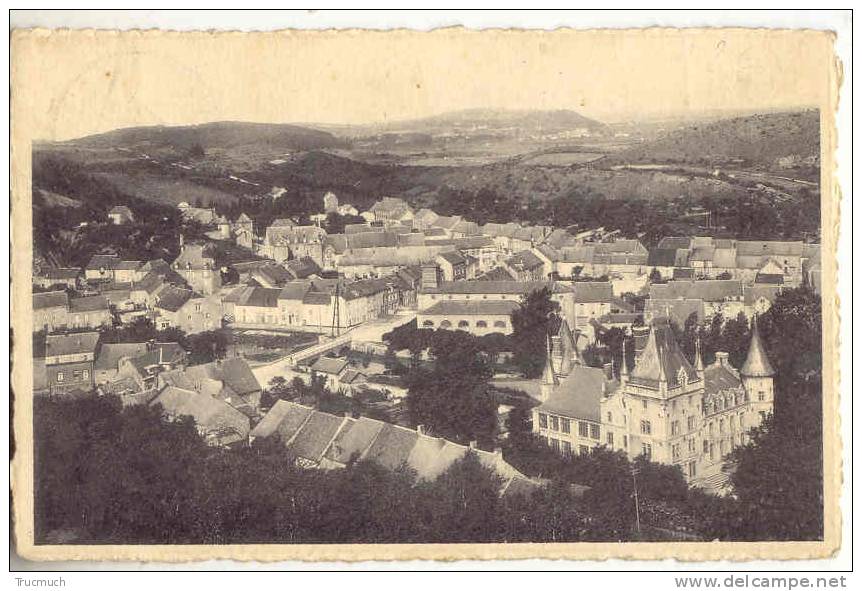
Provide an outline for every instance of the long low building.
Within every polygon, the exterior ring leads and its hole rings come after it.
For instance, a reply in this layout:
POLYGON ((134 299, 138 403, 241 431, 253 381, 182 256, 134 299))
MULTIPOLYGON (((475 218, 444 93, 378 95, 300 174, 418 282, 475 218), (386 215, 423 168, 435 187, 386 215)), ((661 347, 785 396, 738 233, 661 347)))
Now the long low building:
POLYGON ((417 327, 428 329, 441 329, 462 330, 480 336, 492 333, 510 334, 512 332, 511 313, 520 305, 515 301, 469 301, 448 300, 438 302, 417 315, 417 327))
POLYGON ((419 481, 433 481, 442 474, 454 463, 472 452, 481 464, 495 473, 502 480, 500 494, 528 493, 536 488, 539 484, 522 474, 503 459, 501 451, 490 452, 462 445, 426 434, 423 428, 411 429, 365 417, 355 418, 332 415, 297 403, 279 400, 250 433, 250 439, 273 438, 283 445, 288 456, 299 466, 306 468, 333 469, 343 468, 353 461, 359 460, 370 461, 390 470, 396 470, 406 467, 414 471, 419 481))

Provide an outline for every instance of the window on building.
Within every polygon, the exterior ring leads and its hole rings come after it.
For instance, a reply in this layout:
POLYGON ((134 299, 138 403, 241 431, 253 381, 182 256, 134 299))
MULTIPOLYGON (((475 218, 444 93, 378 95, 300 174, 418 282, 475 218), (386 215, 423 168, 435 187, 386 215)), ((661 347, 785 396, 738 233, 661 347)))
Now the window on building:
POLYGON ((650 421, 646 420, 641 420, 640 427, 642 435, 643 434, 647 434, 647 435, 651 434, 651 425, 650 421))
POLYGON ((624 435, 623 438, 623 448, 626 449, 628 448, 628 439, 627 435, 624 435))
POLYGON ((696 476, 696 461, 692 461, 688 463, 688 476, 691 478, 696 476))
POLYGON ((552 438, 550 440, 550 446, 552 450, 558 453, 560 452, 560 441, 556 439, 552 438))
POLYGON ((709 449, 709 444, 708 440, 703 440, 703 453, 708 453, 709 449))
POLYGON ((694 430, 695 426, 695 417, 690 415, 687 419, 687 429, 689 432, 694 430))
POLYGON ((587 455, 591 452, 589 447, 584 445, 580 445, 579 448, 579 454, 582 455, 587 455))
POLYGON ((724 418, 721 418, 719 421, 719 433, 724 433, 725 431, 725 422, 724 418))
POLYGON ((572 446, 570 442, 568 441, 561 441, 561 450, 563 455, 567 457, 572 455, 572 446))
POLYGON ((539 413, 539 423, 541 428, 547 428, 548 424, 548 419, 547 415, 543 413, 539 413))
POLYGON ((444 320, 440 323, 440 327, 443 328, 450 328, 452 325, 450 321, 448 320, 444 320))
POLYGON ((651 445, 647 443, 643 443, 642 446, 642 454, 646 459, 650 459, 652 457, 651 446, 651 445))
POLYGON ((679 444, 673 444, 672 447, 672 459, 677 460, 680 456, 680 448, 679 444))
POLYGON ((678 435, 680 430, 679 427, 679 421, 675 420, 671 422, 671 435, 678 435))
POLYGON ((550 429, 554 431, 558 431, 559 429, 559 421, 558 417, 554 416, 550 416, 550 429))
POLYGON ((607 443, 610 447, 613 447, 614 443, 614 436, 613 432, 609 431, 606 433, 606 437, 607 443))
POLYGON ((496 320, 498 321, 494 321, 494 327, 501 328, 505 328, 506 326, 506 322, 501 320, 496 320))
POLYGON ((708 432, 710 436, 714 434, 714 423, 711 421, 708 426, 708 432))
POLYGON ((690 453, 694 453, 696 449, 695 442, 694 438, 689 438, 688 441, 688 452, 690 453))
POLYGON ((765 401, 765 392, 761 390, 762 391, 758 391, 758 401, 762 401, 761 402, 765 401))
POLYGON ((648 408, 648 404, 646 399, 642 400, 643 409, 647 409, 648 408))
POLYGON ((570 433, 570 420, 565 418, 560 418, 560 426, 561 432, 568 434, 570 433))
POLYGON ((486 328, 487 326, 487 322, 483 320, 480 320, 476 322, 476 326, 479 328, 486 328))
POLYGON ((590 424, 590 437, 593 439, 599 440, 600 438, 600 429, 599 425, 595 424, 590 424))
POLYGON ((578 433, 580 437, 589 437, 589 427, 587 423, 579 420, 578 427, 578 433))
POLYGON ((65 377, 63 372, 58 372, 56 375, 56 381, 59 383, 64 381, 65 377))
POLYGON ((607 412, 606 418, 607 416, 607 421, 608 423, 612 423, 612 414, 611 412, 607 412))

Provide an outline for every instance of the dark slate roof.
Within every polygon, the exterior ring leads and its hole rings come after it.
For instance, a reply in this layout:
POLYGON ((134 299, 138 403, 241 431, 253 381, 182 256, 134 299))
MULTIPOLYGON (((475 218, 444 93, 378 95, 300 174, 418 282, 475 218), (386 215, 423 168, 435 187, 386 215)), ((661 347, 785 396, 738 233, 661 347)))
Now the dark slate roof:
POLYGON ((191 290, 179 288, 168 284, 158 297, 157 307, 173 312, 177 311, 194 295, 191 290))
POLYGON ((53 292, 35 293, 32 295, 33 305, 33 309, 35 310, 59 307, 66 308, 68 305, 68 294, 64 291, 51 291, 53 292))
POLYGON ((445 300, 436 303, 419 314, 424 315, 475 315, 480 316, 503 315, 509 315, 520 306, 516 301, 496 301, 492 300, 472 301, 445 300))
POLYGON ((291 260, 285 263, 284 266, 291 275, 298 279, 303 279, 315 274, 319 274, 322 270, 317 263, 310 257, 307 256, 291 260))
POLYGON ((715 394, 723 390, 734 389, 741 385, 741 380, 736 374, 720 364, 717 363, 704 368, 704 381, 705 393, 708 395, 715 394))
POLYGON ((95 295, 78 298, 73 298, 69 300, 70 310, 72 312, 85 312, 101 310, 108 310, 109 306, 107 298, 102 295, 95 295))
POLYGON ((311 366, 311 370, 332 375, 338 375, 348 366, 349 362, 346 358, 333 358, 322 356, 311 366))
POLYGON ((760 337, 755 318, 755 323, 749 348, 746 359, 740 371, 743 376, 754 377, 770 377, 775 375, 775 372, 769 361, 765 348, 760 337))
POLYGON ((388 469, 394 470, 399 468, 407 463, 410 453, 416 443, 418 435, 415 431, 410 430, 385 423, 383 428, 365 454, 362 459, 373 461, 388 469))
POLYGON ((344 426, 326 452, 325 458, 341 464, 347 464, 352 457, 359 457, 373 442, 385 426, 385 422, 361 416, 358 420, 348 419, 344 426))
POLYGON ((283 442, 289 441, 299 430, 314 410, 311 408, 283 400, 278 400, 264 417, 252 430, 250 436, 257 438, 276 436, 283 442))
POLYGON ((287 446, 291 453, 298 457, 310 460, 314 462, 319 462, 330 443, 335 437, 345 418, 318 411, 313 411, 294 438, 287 446))
POLYGON ((690 268, 673 268, 673 280, 690 280, 694 279, 694 269, 690 268))
POLYGON ((278 306, 278 299, 282 290, 279 288, 272 288, 256 287, 249 290, 243 299, 237 302, 237 305, 241 305, 259 307, 268 307, 273 308, 278 306))
POLYGON ((116 370, 120 359, 124 357, 132 358, 146 353, 147 349, 146 343, 106 343, 101 346, 99 354, 95 362, 95 369, 100 370, 107 370, 111 369, 116 370))
POLYGON ((780 274, 776 274, 758 273, 755 279, 755 283, 762 284, 783 285, 784 281, 784 275, 780 274))
POLYGON ((46 338, 46 357, 61 355, 77 354, 82 353, 94 353, 100 336, 98 332, 84 332, 64 335, 48 335, 46 338))
POLYGON ((741 281, 735 280, 700 280, 696 281, 686 280, 677 280, 662 284, 654 284, 650 286, 650 298, 667 300, 679 298, 692 299, 700 299, 711 302, 730 300, 740 300, 743 296, 743 285, 741 281))
POLYGON ((549 287, 554 294, 560 291, 570 291, 561 285, 548 281, 512 281, 442 281, 437 288, 422 288, 426 293, 477 294, 495 294, 518 295, 528 294, 534 291, 549 287))
POLYGON ((612 286, 611 282, 576 282, 571 286, 574 293, 574 301, 577 303, 601 303, 606 302, 610 303, 614 298, 612 286))
POLYGON ((518 271, 523 270, 531 270, 543 267, 543 261, 530 250, 523 250, 515 254, 506 261, 506 263, 509 267, 518 271))
POLYGON ((113 269, 120 261, 119 255, 93 255, 85 268, 91 270, 98 270, 102 268, 109 269, 113 269))
POLYGON ((664 237, 659 242, 657 246, 660 249, 666 249, 675 250, 681 248, 686 249, 690 248, 692 241, 691 237, 664 237))
POLYGON ((587 421, 600 422, 600 402, 605 393, 610 393, 616 388, 615 383, 608 382, 603 369, 578 365, 574 365, 567 376, 561 379, 560 383, 554 387, 547 401, 542 403, 539 407, 539 411, 587 421))
POLYGON ((323 305, 328 306, 331 301, 331 295, 328 293, 319 292, 315 291, 308 291, 304 296, 302 300, 303 304, 312 305, 323 305))
POLYGON ((450 264, 455 265, 464 264, 466 261, 463 255, 455 250, 450 252, 441 252, 438 256, 442 258, 450 264))
POLYGON ((501 266, 493 269, 477 277, 477 280, 482 281, 512 281, 515 279, 509 270, 501 266))
POLYGON ((647 262, 648 266, 661 267, 674 267, 676 263, 677 248, 654 248, 649 252, 649 256, 647 262))
POLYGON ((220 379, 236 393, 242 395, 260 391, 261 387, 253 373, 248 363, 244 358, 238 357, 231 357, 218 362, 214 362, 209 365, 211 375, 216 379, 220 379))
POLYGON ((669 388, 679 387, 679 370, 683 370, 689 383, 698 380, 697 374, 691 364, 683 354, 666 319, 653 322, 644 350, 631 373, 631 383, 648 387, 657 388, 663 379, 669 388))
POLYGON ((150 271, 139 281, 134 286, 134 291, 144 291, 148 294, 154 293, 159 287, 165 283, 163 276, 154 271, 150 271))

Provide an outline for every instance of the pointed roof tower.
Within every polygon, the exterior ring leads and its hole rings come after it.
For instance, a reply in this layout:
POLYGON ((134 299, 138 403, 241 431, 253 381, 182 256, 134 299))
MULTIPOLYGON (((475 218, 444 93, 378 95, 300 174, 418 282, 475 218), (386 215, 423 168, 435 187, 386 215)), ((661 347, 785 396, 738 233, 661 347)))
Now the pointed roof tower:
POLYGON ((542 376, 542 385, 547 386, 554 386, 559 384, 558 380, 553 368, 551 352, 551 344, 550 337, 549 334, 546 338, 546 361, 542 376))
POLYGON ((768 357, 760 337, 757 325, 757 318, 755 314, 753 321, 753 327, 750 345, 746 359, 739 373, 744 377, 771 377, 776 374, 768 359, 768 357))
POLYGON ((699 335, 696 340, 695 363, 695 368, 699 376, 702 376, 704 371, 704 367, 701 346, 701 341, 699 335))

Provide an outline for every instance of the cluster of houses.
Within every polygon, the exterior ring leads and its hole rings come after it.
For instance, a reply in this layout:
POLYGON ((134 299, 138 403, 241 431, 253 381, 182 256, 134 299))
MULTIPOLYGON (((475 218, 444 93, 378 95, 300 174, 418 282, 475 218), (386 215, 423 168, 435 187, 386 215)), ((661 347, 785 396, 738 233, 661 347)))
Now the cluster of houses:
MULTIPOLYGON (((716 315, 753 318, 767 311, 782 290, 805 283, 820 290, 819 245, 799 242, 750 241, 704 237, 667 237, 651 250, 614 232, 490 223, 481 225, 458 216, 441 216, 429 209, 414 210, 402 199, 386 197, 362 213, 325 194, 321 223, 329 213, 359 214, 365 222, 346 225, 342 233, 328 234, 320 224, 302 225, 291 219, 275 219, 261 234, 246 213, 231 222, 212 209, 179 204, 182 215, 207 227, 207 241, 185 244, 180 236, 180 254, 173 262, 126 260, 115 254, 94 254, 85 268, 42 268, 33 274, 33 331, 46 333, 44 356, 36 360, 35 390, 55 393, 96 390, 119 395, 125 404, 160 404, 170 416, 193 416, 203 436, 214 444, 232 445, 262 437, 277 437, 297 463, 318 468, 339 467, 354 457, 375 459, 385 465, 408 464, 429 479, 467 452, 467 448, 412 430, 367 419, 336 417, 292 403, 279 402, 263 417, 260 401, 261 387, 246 359, 235 357, 203 365, 186 366, 186 353, 175 343, 103 343, 99 331, 145 316, 159 329, 176 328, 190 334, 230 327, 250 331, 319 333, 322 340, 406 310, 420 328, 458 330, 480 335, 512 333, 512 313, 527 294, 546 288, 559 307, 559 323, 548 339, 548 365, 541 380, 499 383, 522 390, 534 398, 533 429, 561 454, 585 453, 599 444, 679 465, 690 480, 721 487, 721 460, 770 411, 772 370, 755 329, 746 365, 737 372, 722 353, 713 367, 683 357, 667 323, 705 322, 716 315), (616 372, 585 366, 581 353, 605 330, 618 326, 636 337, 635 365, 616 372), (229 240, 251 252, 249 260, 218 265, 211 245, 229 240), (643 307, 636 307, 632 293, 642 297, 643 307)), ((343 358, 318 355, 299 376, 323 376, 329 389, 352 395, 383 367, 360 370, 343 358)), ((530 484, 495 455, 480 453, 503 478, 506 488, 530 484)), ((121 205, 108 212, 113 224, 134 223, 133 213, 121 205)))

